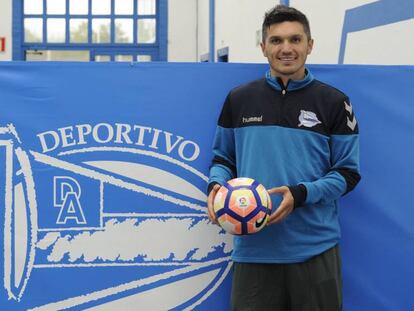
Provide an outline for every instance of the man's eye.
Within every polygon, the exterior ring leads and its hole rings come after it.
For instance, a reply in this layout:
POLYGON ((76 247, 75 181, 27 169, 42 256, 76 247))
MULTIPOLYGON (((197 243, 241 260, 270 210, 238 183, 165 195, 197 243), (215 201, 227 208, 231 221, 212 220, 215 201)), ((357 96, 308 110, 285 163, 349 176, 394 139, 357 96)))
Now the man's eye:
POLYGON ((277 38, 271 38, 270 41, 272 44, 279 44, 281 40, 277 38))
POLYGON ((301 42, 301 38, 299 37, 296 37, 292 38, 291 42, 294 43, 300 43, 301 42))

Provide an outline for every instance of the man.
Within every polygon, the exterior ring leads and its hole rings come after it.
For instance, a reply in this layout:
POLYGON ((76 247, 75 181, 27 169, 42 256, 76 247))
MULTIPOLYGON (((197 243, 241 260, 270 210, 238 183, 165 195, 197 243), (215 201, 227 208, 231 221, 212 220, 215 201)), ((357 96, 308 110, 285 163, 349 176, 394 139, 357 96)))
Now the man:
POLYGON ((266 13, 262 29, 263 36, 261 48, 271 67, 264 78, 241 86, 231 91, 227 97, 220 115, 213 147, 214 157, 210 171, 208 205, 208 214, 211 221, 218 223, 213 208, 213 201, 220 184, 236 177, 248 177, 256 179, 268 189, 270 194, 281 194, 272 197, 274 209, 266 228, 254 235, 234 237, 234 248, 232 256, 234 264, 231 300, 232 310, 292 310, 318 310, 333 311, 342 309, 342 286, 340 260, 338 244, 340 237, 337 200, 354 188, 359 181, 359 158, 358 126, 348 97, 338 90, 315 79, 309 70, 305 68, 305 62, 313 47, 309 24, 305 15, 296 9, 279 5, 266 13))

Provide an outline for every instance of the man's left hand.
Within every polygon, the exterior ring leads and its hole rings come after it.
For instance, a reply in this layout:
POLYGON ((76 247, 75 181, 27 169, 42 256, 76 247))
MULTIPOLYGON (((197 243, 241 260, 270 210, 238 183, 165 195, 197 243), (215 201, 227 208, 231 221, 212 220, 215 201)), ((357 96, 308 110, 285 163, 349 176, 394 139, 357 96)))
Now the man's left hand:
POLYGON ((271 194, 279 193, 283 195, 283 198, 279 206, 274 213, 271 214, 267 222, 267 225, 270 225, 280 221, 284 219, 293 211, 294 207, 294 199, 288 187, 287 186, 283 186, 281 187, 277 187, 269 189, 268 192, 271 196, 271 194))

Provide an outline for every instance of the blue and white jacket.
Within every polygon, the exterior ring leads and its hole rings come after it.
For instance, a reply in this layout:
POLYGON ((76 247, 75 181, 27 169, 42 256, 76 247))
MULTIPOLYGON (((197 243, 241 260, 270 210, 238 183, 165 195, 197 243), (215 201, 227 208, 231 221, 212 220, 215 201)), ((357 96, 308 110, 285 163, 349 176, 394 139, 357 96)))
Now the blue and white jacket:
MULTIPOLYGON (((287 218, 280 222, 266 227, 255 235, 235 236, 232 258, 237 262, 290 263, 301 262, 321 253, 337 244, 340 238, 340 230, 338 218, 338 199, 353 189, 360 180, 359 167, 359 144, 358 125, 349 98, 342 92, 313 78, 307 69, 305 79, 300 81, 289 81, 287 87, 267 73, 266 77, 236 88, 228 94, 218 121, 213 147, 214 156, 210 170, 209 189, 216 183, 223 184, 228 180, 237 177, 250 177, 261 183, 267 188, 288 185, 295 200, 295 209, 287 218)), ((272 195, 273 210, 278 207, 282 196, 272 195)))

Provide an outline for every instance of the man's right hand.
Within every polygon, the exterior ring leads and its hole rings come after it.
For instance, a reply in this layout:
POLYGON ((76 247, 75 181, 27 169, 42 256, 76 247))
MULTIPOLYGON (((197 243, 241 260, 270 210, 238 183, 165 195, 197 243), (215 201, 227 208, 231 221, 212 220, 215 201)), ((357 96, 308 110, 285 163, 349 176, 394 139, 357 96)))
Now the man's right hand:
POLYGON ((207 200, 208 208, 208 218, 215 224, 219 225, 217 221, 217 219, 216 215, 214 211, 213 205, 214 203, 214 199, 217 193, 221 186, 219 184, 215 184, 217 185, 214 185, 208 196, 207 200))

